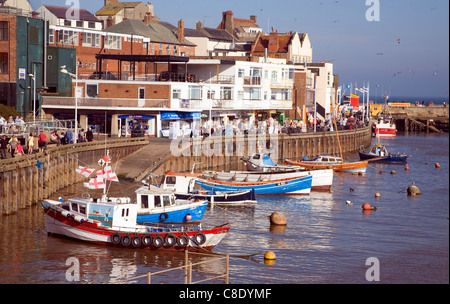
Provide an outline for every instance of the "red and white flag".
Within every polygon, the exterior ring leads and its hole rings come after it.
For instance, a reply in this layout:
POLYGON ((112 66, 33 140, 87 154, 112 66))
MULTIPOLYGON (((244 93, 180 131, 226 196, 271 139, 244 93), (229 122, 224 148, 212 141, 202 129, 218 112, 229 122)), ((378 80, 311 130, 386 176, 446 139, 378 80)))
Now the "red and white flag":
POLYGON ((111 162, 111 157, 110 159, 109 155, 107 155, 105 156, 98 161, 99 165, 101 165, 102 166, 107 164, 111 162))
POLYGON ((95 178, 91 178, 89 182, 83 184, 84 186, 90 189, 103 189, 105 188, 105 184, 103 180, 102 176, 98 176, 95 178))
POLYGON ((83 175, 83 176, 88 177, 94 172, 94 169, 87 168, 80 166, 76 169, 75 170, 76 172, 83 175))
POLYGON ((111 166, 105 166, 105 168, 103 170, 103 178, 107 180, 118 182, 120 182, 119 181, 116 174, 112 170, 111 166))

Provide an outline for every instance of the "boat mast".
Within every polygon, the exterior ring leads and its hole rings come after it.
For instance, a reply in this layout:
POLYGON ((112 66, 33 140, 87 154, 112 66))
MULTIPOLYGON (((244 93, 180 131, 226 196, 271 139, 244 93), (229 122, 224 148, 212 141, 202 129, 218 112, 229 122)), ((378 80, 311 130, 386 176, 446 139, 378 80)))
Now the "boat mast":
MULTIPOLYGON (((339 137, 337 126, 336 119, 335 110, 334 112, 334 107, 331 95, 330 98, 330 100, 332 108, 333 116, 333 120, 335 127, 336 133, 338 144, 341 159, 341 163, 343 163, 343 159, 341 147, 339 137)), ((336 92, 335 93, 336 95, 336 92)))

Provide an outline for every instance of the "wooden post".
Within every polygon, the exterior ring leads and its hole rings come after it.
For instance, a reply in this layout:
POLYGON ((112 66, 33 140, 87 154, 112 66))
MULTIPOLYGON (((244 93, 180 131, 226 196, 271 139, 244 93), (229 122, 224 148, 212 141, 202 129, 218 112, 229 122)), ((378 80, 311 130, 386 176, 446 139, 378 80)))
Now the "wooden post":
POLYGON ((192 262, 189 261, 188 264, 188 284, 192 284, 192 262))
POLYGON ((147 284, 151 284, 151 272, 148 272, 147 275, 147 284))
POLYGON ((226 254, 226 269, 225 284, 229 284, 229 254, 226 254))
POLYGON ((184 277, 184 284, 187 284, 188 276, 188 250, 185 250, 185 260, 184 277))

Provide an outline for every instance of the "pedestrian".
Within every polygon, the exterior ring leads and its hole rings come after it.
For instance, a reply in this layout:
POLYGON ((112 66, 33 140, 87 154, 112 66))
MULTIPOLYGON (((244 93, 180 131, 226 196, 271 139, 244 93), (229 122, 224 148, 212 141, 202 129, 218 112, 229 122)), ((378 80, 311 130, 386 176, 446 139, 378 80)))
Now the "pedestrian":
POLYGON ((91 128, 89 126, 88 130, 85 135, 86 136, 86 140, 89 142, 92 142, 93 140, 93 133, 91 128))
POLYGON ((73 133, 69 130, 71 129, 68 129, 65 134, 66 142, 67 144, 71 144, 74 143, 73 138, 73 133))
POLYGON ((59 136, 60 144, 63 145, 67 144, 67 143, 66 139, 67 140, 63 131, 61 131, 59 136))
POLYGON ((24 153, 23 147, 20 142, 19 140, 18 143, 16 147, 16 151, 15 151, 17 156, 21 156, 25 154, 24 153))
POLYGON ((34 137, 32 133, 31 132, 28 138, 28 154, 32 154, 34 149, 34 137))
POLYGON ((14 158, 15 156, 15 154, 16 148, 19 142, 16 136, 14 134, 11 139, 10 139, 8 143, 9 143, 9 150, 11 154, 11 157, 14 158))
POLYGON ((4 134, 0 140, 0 158, 3 159, 7 159, 6 154, 8 146, 8 141, 5 134, 4 134))
POLYGON ((38 143, 39 151, 42 152, 45 150, 47 145, 46 140, 46 135, 42 132, 44 131, 41 131, 39 136, 38 139, 38 143))
POLYGON ((86 142, 86 139, 84 129, 81 129, 78 134, 78 142, 86 142))
POLYGON ((57 130, 53 131, 50 135, 50 139, 51 143, 56 143, 58 147, 60 145, 60 141, 56 131, 57 130))

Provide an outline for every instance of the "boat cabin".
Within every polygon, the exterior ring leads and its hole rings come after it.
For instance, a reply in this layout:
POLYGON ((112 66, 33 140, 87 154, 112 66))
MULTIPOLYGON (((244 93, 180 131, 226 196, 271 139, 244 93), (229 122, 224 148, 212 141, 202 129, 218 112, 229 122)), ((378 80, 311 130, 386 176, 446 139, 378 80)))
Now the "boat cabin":
POLYGON ((160 209, 176 205, 175 196, 173 193, 155 193, 154 191, 150 192, 147 187, 142 187, 136 191, 137 204, 139 209, 139 212, 143 212, 155 209, 155 208, 160 209))
POLYGON ((388 155, 388 153, 385 147, 381 145, 377 145, 373 146, 369 153, 370 154, 380 156, 384 156, 388 155))
POLYGON ((137 216, 137 206, 135 203, 131 203, 129 198, 123 197, 125 198, 117 198, 105 200, 89 198, 70 198, 67 203, 62 206, 66 210, 77 219, 77 218, 84 219, 90 219, 100 221, 102 226, 113 227, 135 227, 137 216))
POLYGON ((162 190, 169 190, 173 192, 182 193, 189 193, 193 191, 195 183, 195 179, 201 175, 201 173, 176 173, 172 171, 167 171, 163 178, 160 186, 162 190))
POLYGON ((325 155, 321 156, 320 156, 313 160, 311 161, 326 163, 334 164, 337 163, 342 163, 342 159, 340 157, 336 157, 325 155))

